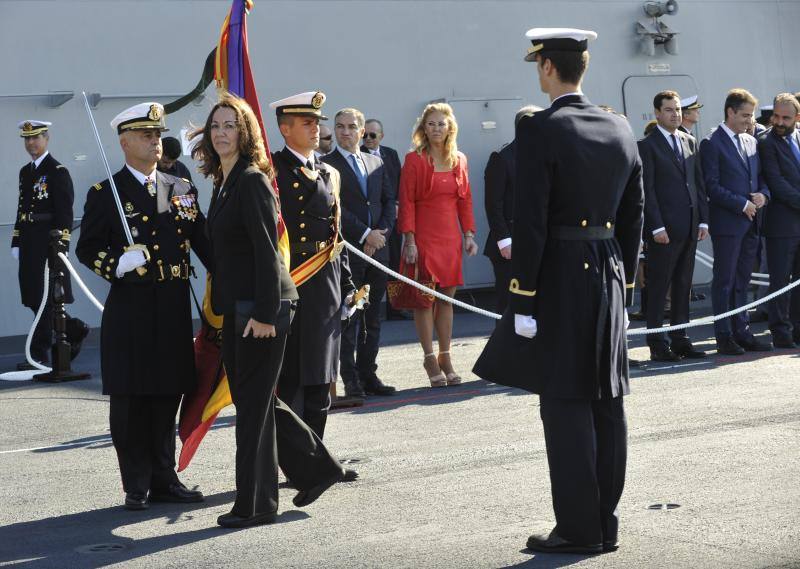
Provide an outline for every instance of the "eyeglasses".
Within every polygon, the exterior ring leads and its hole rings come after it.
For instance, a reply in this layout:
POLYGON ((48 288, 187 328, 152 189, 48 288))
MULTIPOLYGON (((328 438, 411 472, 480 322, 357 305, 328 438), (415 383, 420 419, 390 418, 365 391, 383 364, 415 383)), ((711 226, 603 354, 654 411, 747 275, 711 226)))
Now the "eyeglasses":
POLYGON ((327 135, 329 136, 321 136, 320 139, 324 141, 331 141, 332 139, 332 135, 327 135))
POLYGON ((378 134, 373 132, 368 132, 366 133, 365 133, 363 138, 366 139, 368 138, 373 140, 378 138, 378 134))

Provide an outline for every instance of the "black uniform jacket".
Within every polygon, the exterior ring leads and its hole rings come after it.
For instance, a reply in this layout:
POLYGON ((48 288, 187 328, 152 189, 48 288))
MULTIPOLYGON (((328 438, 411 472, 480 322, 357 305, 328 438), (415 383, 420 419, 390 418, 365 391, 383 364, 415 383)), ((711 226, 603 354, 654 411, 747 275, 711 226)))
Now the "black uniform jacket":
POLYGON ((643 220, 643 197, 641 165, 632 131, 625 119, 594 106, 582 95, 569 95, 556 100, 549 109, 522 120, 517 129, 515 202, 510 306, 476 364, 474 372, 484 379, 556 398, 594 399, 619 396, 628 392, 628 368, 623 311, 626 304, 626 289, 632 293, 643 220), (539 333, 531 340, 514 334, 514 314, 535 316, 539 333), (592 235, 609 238, 585 240, 592 235))
POLYGON ((193 248, 205 266, 210 269, 208 240, 205 234, 205 219, 197 204, 197 190, 188 181, 157 172, 157 197, 151 197, 126 166, 113 176, 135 244, 145 244, 151 256, 143 276, 132 270, 117 279, 116 270, 119 259, 128 244, 108 180, 94 186, 88 191, 76 253, 80 261, 111 284, 102 318, 101 333, 101 368, 104 394, 126 395, 137 394, 179 394, 193 390, 195 383, 192 319, 189 288, 190 264, 190 249, 193 248))
MULTIPOLYGON (((367 229, 387 229, 386 238, 390 236, 396 221, 396 190, 390 182, 387 170, 379 157, 362 152, 361 156, 367 170, 367 196, 364 195, 355 173, 343 154, 336 149, 323 157, 322 161, 337 169, 341 177, 340 199, 342 210, 342 231, 344 238, 357 247, 363 248, 359 241, 367 229)), ((374 258, 381 262, 388 263, 389 253, 388 247, 383 247, 375 253, 374 258)))
POLYGON ((652 240, 653 230, 665 227, 668 235, 672 239, 686 239, 697 240, 699 223, 708 224, 708 202, 703 185, 696 182, 700 178, 697 142, 693 137, 678 130, 674 133, 680 145, 684 159, 683 164, 679 159, 663 134, 657 127, 650 134, 638 142, 639 153, 642 161, 643 183, 645 194, 645 210, 644 233, 647 240, 652 240))
POLYGON ((489 228, 489 232, 483 254, 494 261, 503 260, 497 245, 498 241, 512 237, 511 231, 513 226, 513 213, 515 165, 514 159, 515 143, 511 142, 497 152, 492 152, 487 163, 484 174, 485 188, 485 206, 489 228))
MULTIPOLYGON (((19 282, 22 304, 37 310, 43 297, 43 272, 49 249, 50 238, 49 232, 55 229, 62 230, 64 244, 68 247, 72 227, 74 194, 72 181, 68 170, 54 158, 52 154, 48 154, 35 170, 30 162, 22 167, 19 173, 19 199, 11 246, 19 248, 19 282)), ((70 281, 68 273, 65 280, 66 302, 73 302, 70 281)))
POLYGON ((213 252, 215 271, 213 276, 212 295, 212 306, 215 313, 222 315, 234 314, 236 300, 247 300, 256 301, 252 317, 261 323, 276 324, 280 299, 298 299, 297 293, 288 271, 278 251, 278 201, 271 183, 261 171, 240 159, 229 174, 222 188, 215 189, 208 212, 207 225, 213 252))
MULTIPOLYGON (((341 327, 341 309, 344 298, 354 290, 346 250, 342 252, 297 289, 299 296, 298 308, 292 323, 291 335, 297 335, 289 344, 299 341, 302 352, 299 367, 300 385, 317 385, 336 381, 338 371, 341 327)), ((273 162, 276 169, 282 215, 288 232, 291 249, 291 269, 294 269, 315 254, 316 250, 336 237, 340 230, 336 223, 340 175, 336 169, 315 159, 316 176, 309 176, 301 170, 302 162, 289 150, 285 148, 273 154, 273 162)), ((287 357, 296 357, 289 354, 287 349, 287 357)))
MULTIPOLYGON (((763 176, 771 194, 771 200, 765 210, 763 231, 764 237, 800 237, 800 164, 795 157, 787 141, 782 137, 776 134, 773 128, 759 139, 758 148, 761 161, 763 176)), ((797 137, 799 132, 794 131, 792 136, 797 137)))

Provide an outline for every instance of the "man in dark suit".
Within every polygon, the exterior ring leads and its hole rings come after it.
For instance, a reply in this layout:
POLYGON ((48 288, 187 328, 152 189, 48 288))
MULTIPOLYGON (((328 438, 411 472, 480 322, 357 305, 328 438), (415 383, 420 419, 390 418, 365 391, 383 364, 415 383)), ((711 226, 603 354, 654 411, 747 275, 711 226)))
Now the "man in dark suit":
MULTIPOLYGON (((800 103, 791 93, 783 93, 775 96, 771 118, 772 129, 759 140, 759 151, 764 177, 771 194, 771 202, 766 210, 764 228, 769 269, 769 293, 773 292, 786 286, 790 280, 800 279, 800 137, 795 126, 800 119, 800 103)), ((783 294, 772 300, 769 306, 769 323, 774 346, 780 348, 794 348, 800 341, 800 292, 794 288, 789 294, 783 294)))
MULTIPOLYGON (((384 131, 382 122, 374 117, 365 121, 363 141, 361 148, 362 153, 369 153, 382 159, 390 181, 394 189, 394 196, 398 198, 401 169, 401 161, 396 150, 381 144, 384 137, 384 131)), ((394 228, 387 236, 388 266, 396 272, 399 268, 402 240, 402 235, 394 228)), ((411 315, 406 311, 398 311, 393 308, 387 298, 386 307, 386 320, 401 320, 410 319, 411 315)), ((397 213, 397 203, 395 203, 395 218, 397 213)))
POLYGON ((182 394, 192 391, 196 383, 189 277, 193 270, 190 264, 190 249, 194 249, 203 264, 208 267, 209 247, 205 232, 205 221, 197 202, 197 191, 191 183, 155 170, 162 151, 160 136, 165 127, 163 106, 157 103, 143 103, 123 111, 111 121, 118 134, 126 164, 113 178, 134 244, 129 244, 108 179, 95 185, 88 192, 76 251, 77 259, 111 284, 103 314, 101 330, 101 363, 103 394, 110 395, 110 431, 119 462, 127 509, 147 509, 150 501, 199 502, 204 498, 199 491, 187 489, 178 479, 175 469, 175 417, 182 394))
MULTIPOLYGON (((513 205, 514 199, 513 186, 515 166, 514 157, 516 142, 512 141, 498 151, 491 153, 484 172, 485 190, 485 207, 489 230, 483 254, 491 260, 495 277, 496 311, 502 315, 508 302, 508 289, 510 280, 512 243, 511 232, 513 224, 513 205)), ((523 118, 543 109, 530 105, 519 110, 515 117, 515 128, 523 118)))
MULTIPOLYGON (((342 230, 345 239, 355 246, 360 246, 365 254, 384 264, 388 263, 389 257, 386 245, 388 235, 393 231, 396 219, 396 200, 395 187, 390 181, 388 172, 381 158, 359 150, 359 145, 364 133, 364 116, 358 109, 346 108, 337 112, 334 119, 334 129, 338 149, 323 157, 323 161, 337 169, 341 178, 342 230)), ((376 375, 380 335, 380 305, 386 290, 387 278, 386 273, 353 254, 350 258, 350 267, 355 288, 370 285, 370 303, 364 314, 363 324, 356 318, 352 319, 342 332, 340 373, 344 383, 347 397, 362 397, 366 394, 377 395, 394 395, 396 388, 384 384, 376 375)))
MULTIPOLYGON (((19 198, 11 245, 12 256, 19 261, 18 277, 22 304, 37 313, 44 294, 43 276, 45 263, 50 249, 50 230, 60 230, 64 247, 68 249, 71 236, 74 194, 72 181, 68 169, 55 159, 48 149, 51 123, 46 121, 26 120, 18 124, 25 148, 31 159, 19 171, 19 198)), ((53 305, 48 295, 43 311, 33 335, 30 349, 31 357, 39 363, 47 364, 53 343, 53 305)), ((67 317, 67 339, 71 345, 71 357, 76 356, 90 328, 81 319, 67 317)), ((65 302, 73 302, 70 279, 68 273, 65 279, 65 302)), ((18 364, 18 369, 32 369, 29 363, 18 364)))
MULTIPOLYGON (((695 181, 697 151, 695 138, 679 130, 681 122, 680 96, 675 91, 662 91, 654 97, 654 108, 657 125, 649 135, 639 141, 638 146, 642 164, 645 205, 644 238, 647 242, 648 260, 648 291, 647 328, 662 327, 666 297, 671 286, 671 325, 689 322, 689 301, 697 243, 708 236, 708 208, 706 196, 695 181)), ((684 329, 669 332, 671 346, 665 333, 647 335, 652 361, 678 361, 681 357, 704 358, 706 353, 694 349, 684 329)))
POLYGON ((192 177, 189 168, 179 159, 182 152, 181 142, 176 137, 165 137, 162 139, 163 153, 162 157, 158 163, 158 169, 163 172, 179 178, 183 178, 192 183, 192 177))
POLYGON ((627 448, 623 396, 630 391, 625 329, 625 306, 631 303, 642 227, 643 199, 641 165, 632 131, 625 119, 591 104, 579 89, 588 62, 587 43, 597 35, 587 30, 531 29, 526 35, 532 42, 525 60, 536 61, 540 84, 552 101, 551 108, 522 119, 516 131, 516 169, 512 269, 509 308, 473 369, 481 378, 538 393, 549 467, 556 526, 548 536, 531 535, 526 546, 534 551, 594 554, 617 549, 618 529, 617 505, 624 485, 627 448))
POLYGON ((281 210, 290 240, 290 269, 297 286, 299 298, 286 347, 278 387, 278 394, 309 426, 322 440, 330 406, 330 384, 337 380, 339 364, 342 308, 354 292, 347 256, 340 238, 340 174, 336 169, 320 161, 314 154, 319 142, 319 120, 328 120, 319 111, 325 99, 325 94, 310 92, 293 96, 269 104, 276 112, 279 127, 286 144, 285 148, 273 154, 281 200, 281 210))
MULTIPOLYGON (((733 89, 727 95, 724 107, 725 121, 700 143, 700 154, 703 177, 709 201, 709 222, 714 254, 712 290, 712 304, 715 315, 746 305, 747 291, 758 251, 761 220, 760 210, 767 204, 770 194, 763 181, 755 138, 745 133, 751 123, 757 100, 745 89, 733 89)), ((741 312, 737 315, 714 322, 718 353, 728 355, 740 355, 746 351, 769 351, 772 345, 754 338, 746 312, 741 312)))

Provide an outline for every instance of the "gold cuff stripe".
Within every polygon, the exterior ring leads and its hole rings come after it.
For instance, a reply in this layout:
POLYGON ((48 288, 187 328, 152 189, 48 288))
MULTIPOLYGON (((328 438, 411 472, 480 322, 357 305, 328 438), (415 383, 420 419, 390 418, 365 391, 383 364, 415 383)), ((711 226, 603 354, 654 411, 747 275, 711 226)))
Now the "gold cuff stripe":
POLYGON ((626 289, 631 289, 635 288, 635 283, 630 283, 632 284, 626 284, 626 289))
POLYGON ((536 290, 530 291, 525 290, 521 289, 518 279, 515 278, 510 281, 509 291, 519 295, 532 297, 536 296, 536 290))

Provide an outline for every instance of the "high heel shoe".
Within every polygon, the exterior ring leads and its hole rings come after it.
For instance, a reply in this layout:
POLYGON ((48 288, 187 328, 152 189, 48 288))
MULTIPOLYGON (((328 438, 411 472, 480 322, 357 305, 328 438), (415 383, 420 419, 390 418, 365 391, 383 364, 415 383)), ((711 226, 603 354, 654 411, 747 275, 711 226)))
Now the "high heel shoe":
MULTIPOLYGON (((462 378, 454 371, 448 372, 445 373, 446 385, 451 386, 460 385, 462 382, 462 378)), ((450 351, 440 351, 437 360, 438 365, 439 363, 440 368, 444 368, 441 358, 443 355, 447 355, 449 360, 450 351)), ((452 369, 452 364, 450 364, 450 368, 452 369)))
MULTIPOLYGON (((444 373, 440 369, 438 374, 431 376, 430 373, 425 365, 425 360, 430 357, 434 357, 434 353, 429 353, 424 355, 423 366, 428 374, 428 378, 432 387, 435 388, 447 387, 447 378, 444 373)), ((438 368, 438 362, 437 365, 438 368)))

